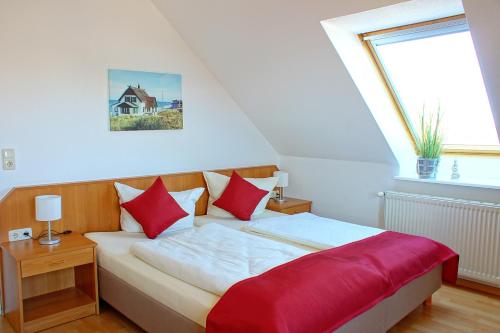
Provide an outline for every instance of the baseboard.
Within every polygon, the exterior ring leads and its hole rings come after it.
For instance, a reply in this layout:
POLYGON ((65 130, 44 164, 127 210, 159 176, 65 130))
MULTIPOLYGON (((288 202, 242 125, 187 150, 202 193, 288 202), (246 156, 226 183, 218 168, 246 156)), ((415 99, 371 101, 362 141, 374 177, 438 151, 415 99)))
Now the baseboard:
POLYGON ((474 281, 459 278, 457 282, 457 286, 472 289, 479 291, 497 296, 500 296, 500 288, 484 284, 474 281))

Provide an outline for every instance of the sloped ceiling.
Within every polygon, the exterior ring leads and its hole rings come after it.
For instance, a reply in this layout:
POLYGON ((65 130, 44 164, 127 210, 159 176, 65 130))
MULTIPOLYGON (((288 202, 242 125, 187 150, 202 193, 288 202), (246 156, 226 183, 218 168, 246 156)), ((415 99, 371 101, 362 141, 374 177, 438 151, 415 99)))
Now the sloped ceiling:
MULTIPOLYGON (((400 0, 306 0, 151 0, 220 81, 267 139, 280 154, 296 156, 383 163, 397 165, 396 159, 338 55, 320 24, 322 20, 338 17, 404 2, 400 0)), ((498 56, 500 48, 499 24, 496 15, 500 7, 500 0, 463 0, 497 128, 500 136, 500 68, 498 56)), ((432 8, 439 0, 413 0, 425 3, 432 8)))
POLYGON ((263 134, 280 154, 296 156, 396 164, 396 160, 366 105, 320 24, 322 20, 354 13, 392 4, 400 1, 376 0, 350 1, 314 0, 309 1, 271 0, 254 0, 250 1, 218 0, 207 1, 191 0, 151 0, 212 71, 263 134))

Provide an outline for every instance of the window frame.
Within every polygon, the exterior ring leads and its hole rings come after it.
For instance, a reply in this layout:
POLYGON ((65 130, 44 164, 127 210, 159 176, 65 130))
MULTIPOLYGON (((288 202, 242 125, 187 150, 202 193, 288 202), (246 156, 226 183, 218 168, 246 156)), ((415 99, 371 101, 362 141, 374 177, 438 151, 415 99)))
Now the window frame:
MULTIPOLYGON (((416 142, 417 135, 408 116, 401 103, 397 93, 391 82, 373 43, 384 39, 388 44, 387 40, 392 40, 393 43, 400 39, 404 40, 419 39, 436 35, 441 35, 469 30, 465 14, 461 14, 453 16, 396 27, 363 33, 358 35, 376 70, 380 76, 384 85, 387 90, 400 119, 416 152, 416 142), (408 38, 412 34, 416 37, 408 38)), ((477 145, 455 144, 446 144, 443 148, 442 154, 455 155, 500 155, 500 146, 494 145, 477 145)), ((385 44, 383 42, 378 45, 385 44)))

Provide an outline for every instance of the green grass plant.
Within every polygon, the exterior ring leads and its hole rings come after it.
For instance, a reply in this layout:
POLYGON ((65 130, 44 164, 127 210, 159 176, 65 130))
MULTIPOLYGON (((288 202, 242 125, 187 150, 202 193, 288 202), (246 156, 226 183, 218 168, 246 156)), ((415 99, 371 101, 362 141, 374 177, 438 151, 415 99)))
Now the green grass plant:
POLYGON ((436 159, 440 157, 443 147, 443 138, 440 127, 441 125, 442 117, 439 104, 437 112, 425 113, 425 104, 419 118, 420 127, 419 132, 416 138, 416 146, 419 157, 430 159, 436 159))
POLYGON ((126 115, 114 116, 110 118, 110 123, 111 131, 125 131, 148 130, 158 130, 183 129, 183 114, 181 109, 169 109, 169 110, 160 112, 156 115, 141 115, 143 116, 126 115))

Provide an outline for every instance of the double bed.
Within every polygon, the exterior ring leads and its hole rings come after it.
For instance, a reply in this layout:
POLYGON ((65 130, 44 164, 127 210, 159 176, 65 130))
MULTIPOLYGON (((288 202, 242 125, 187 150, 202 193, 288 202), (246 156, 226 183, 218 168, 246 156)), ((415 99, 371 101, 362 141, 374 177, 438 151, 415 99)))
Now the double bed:
MULTIPOLYGON (((119 232, 105 232, 89 233, 85 235, 97 243, 97 256, 99 268, 100 297, 147 331, 152 332, 204 332, 208 314, 221 297, 163 272, 140 259, 131 253, 130 249, 135 243, 147 241, 145 234, 119 232)), ((396 293, 347 323, 335 331, 342 332, 385 332, 434 293, 441 285, 441 264, 431 271, 404 286, 396 293)), ((247 222, 242 222, 236 219, 215 217, 208 215, 196 216, 194 228, 214 223, 238 230, 245 230, 247 222)), ((267 211, 257 221, 275 220, 284 214, 267 211)), ((308 246, 267 236, 278 242, 282 242, 313 251, 319 250, 308 246)), ((160 237, 166 238, 175 233, 185 232, 181 230, 160 237)))
MULTIPOLYGON (((122 232, 120 204, 114 184, 119 182, 138 189, 146 189, 158 179, 155 175, 124 179, 115 179, 15 188, 0 203, 1 241, 5 241, 6 231, 21 225, 33 228, 34 233, 39 232, 41 227, 31 214, 33 210, 33 198, 43 192, 62 195, 64 199, 64 217, 58 224, 59 228, 83 234, 97 243, 97 254, 100 297, 148 332, 230 332, 243 330, 212 330, 213 313, 234 291, 238 283, 229 289, 222 297, 164 272, 143 261, 131 252, 131 248, 140 242, 150 241, 143 232, 122 232)), ((329 236, 318 226, 327 222, 314 221, 314 217, 306 216, 307 224, 320 228, 312 231, 293 220, 295 216, 286 221, 288 228, 283 228, 280 219, 283 215, 275 212, 265 211, 250 222, 243 222, 234 219, 211 216, 209 193, 205 191, 192 209, 192 216, 197 215, 190 229, 201 228, 214 223, 243 233, 312 252, 299 259, 330 251, 326 245, 330 244, 333 250, 344 248, 341 244, 363 238, 371 240, 370 234, 375 231, 356 226, 338 223, 338 229, 329 236), (284 229, 292 233, 288 235, 275 233, 284 229)), ((429 297, 439 288, 446 269, 446 264, 438 264, 409 279, 362 311, 329 331, 348 332, 385 332, 429 297)), ((208 189, 202 171, 184 173, 161 175, 162 180, 169 191, 184 191, 199 188, 208 189)), ((233 169, 217 170, 216 173, 228 176, 236 170, 242 177, 259 178, 271 177, 278 168, 273 165, 233 169)), ((321 303, 327 306, 338 298, 334 294, 321 303)), ((179 230, 160 235, 160 239, 186 231, 179 230)), ((253 280, 276 270, 273 268, 267 272, 244 280, 253 280)), ((363 292, 371 288, 363 288, 366 279, 361 279, 362 285, 357 288, 363 292)), ((412 266, 404 259, 399 261, 399 266, 412 266)), ((303 274, 303 281, 310 282, 307 269, 303 274)), ((303 285, 304 289, 316 292, 307 285, 303 285)), ((335 284, 339 279, 332 278, 330 283, 335 284)), ((323 290, 322 285, 315 285, 319 291, 323 290)), ((293 260, 276 268, 298 261, 293 260)), ((263 331, 269 331, 265 325, 263 331)))

